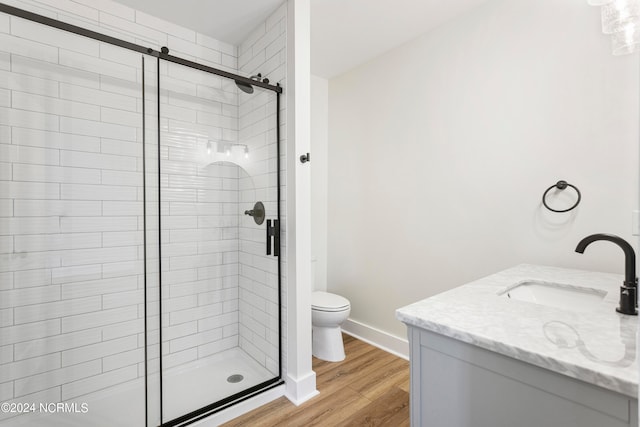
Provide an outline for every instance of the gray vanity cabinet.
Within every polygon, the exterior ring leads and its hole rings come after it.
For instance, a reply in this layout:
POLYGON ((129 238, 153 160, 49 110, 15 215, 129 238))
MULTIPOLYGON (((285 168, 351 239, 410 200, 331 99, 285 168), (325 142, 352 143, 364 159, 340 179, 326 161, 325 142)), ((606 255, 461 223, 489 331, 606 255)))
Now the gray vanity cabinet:
POLYGON ((575 379, 481 348, 413 326, 408 325, 410 346, 411 370, 411 426, 417 427, 638 427, 638 398, 624 395, 575 379))

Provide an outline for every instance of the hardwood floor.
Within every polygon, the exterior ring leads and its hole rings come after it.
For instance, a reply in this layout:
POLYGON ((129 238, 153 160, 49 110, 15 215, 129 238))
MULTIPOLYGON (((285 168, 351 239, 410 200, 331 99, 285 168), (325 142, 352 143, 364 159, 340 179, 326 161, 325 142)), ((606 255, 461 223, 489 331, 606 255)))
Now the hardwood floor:
POLYGON ((222 426, 227 427, 316 426, 327 427, 350 426, 385 426, 396 427, 409 426, 409 362, 347 335, 343 335, 345 346, 346 360, 332 363, 313 358, 313 368, 316 373, 317 385, 320 394, 312 399, 297 407, 283 397, 231 421, 222 426))

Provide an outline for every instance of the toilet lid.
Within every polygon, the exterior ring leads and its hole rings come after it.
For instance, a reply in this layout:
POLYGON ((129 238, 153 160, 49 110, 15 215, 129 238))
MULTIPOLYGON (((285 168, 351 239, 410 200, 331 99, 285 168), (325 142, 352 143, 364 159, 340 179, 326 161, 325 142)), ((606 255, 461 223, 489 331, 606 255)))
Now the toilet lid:
POLYGON ((350 306, 350 302, 345 298, 339 295, 334 294, 320 291, 312 292, 311 301, 312 309, 323 311, 341 311, 346 309, 350 306))

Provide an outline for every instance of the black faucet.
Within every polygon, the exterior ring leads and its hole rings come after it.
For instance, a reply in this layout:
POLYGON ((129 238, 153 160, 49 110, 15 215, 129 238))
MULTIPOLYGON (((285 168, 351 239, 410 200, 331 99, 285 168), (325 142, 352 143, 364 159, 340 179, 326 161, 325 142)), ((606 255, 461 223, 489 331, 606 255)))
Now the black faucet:
POLYGON ((603 240, 612 242, 618 245, 623 251, 625 255, 625 279, 620 289, 620 298, 619 305, 616 309, 619 313, 631 315, 637 315, 637 293, 638 279, 636 276, 635 253, 631 245, 619 236, 607 234, 593 234, 582 239, 578 244, 575 251, 582 254, 588 245, 596 241, 603 240))

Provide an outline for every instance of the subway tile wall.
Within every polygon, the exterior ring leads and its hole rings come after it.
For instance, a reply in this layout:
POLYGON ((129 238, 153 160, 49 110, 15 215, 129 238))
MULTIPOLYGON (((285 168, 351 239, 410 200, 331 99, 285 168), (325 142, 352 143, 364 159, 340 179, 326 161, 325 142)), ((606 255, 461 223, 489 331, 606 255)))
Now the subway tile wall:
MULTIPOLYGON (((241 219, 240 230, 239 314, 240 318, 240 347, 272 372, 278 372, 278 266, 276 258, 264 255, 264 229, 246 217, 241 219)), ((273 125, 276 121, 277 104, 275 94, 263 91, 256 96, 239 93, 239 138, 250 150, 252 160, 247 167, 248 175, 240 179, 240 212, 252 208, 254 202, 259 200, 264 203, 268 218, 277 218, 277 174, 281 172, 277 167, 277 130, 273 125)), ((283 84, 286 76, 286 10, 284 4, 279 10, 256 28, 238 48, 238 67, 243 74, 253 75, 260 73, 271 81, 283 84)), ((284 123, 284 107, 281 107, 281 123, 284 123)), ((281 182, 286 179, 282 170, 281 182)), ((282 155, 286 145, 281 144, 282 155)), ((281 140, 286 133, 281 131, 281 140)))
MULTIPOLYGON (((137 188, 142 184, 138 152, 115 153, 106 150, 109 139, 139 146, 138 135, 142 119, 136 107, 140 94, 122 94, 101 87, 102 75, 87 70, 86 62, 95 61, 97 67, 103 65, 99 43, 85 43, 79 36, 77 46, 69 35, 49 28, 38 28, 18 18, 10 18, 2 48, 8 55, 8 69, 3 71, 0 87, 9 92, 11 101, 0 115, 2 138, 0 203, 2 207, 0 230, 4 244, 0 257, 2 324, 0 336, 4 357, 0 366, 2 400, 37 401, 44 398, 61 402, 119 382, 136 379, 141 358, 113 364, 114 357, 138 349, 139 326, 113 334, 109 331, 121 322, 139 319, 141 296, 140 222, 141 208, 137 188), (108 207, 122 202, 135 203, 137 209, 124 215, 108 207), (74 59, 67 48, 81 50, 86 58, 74 59), (123 123, 118 123, 117 115, 127 115, 123 123), (131 298, 120 300, 120 293, 127 293, 131 298)), ((116 63, 104 69, 104 76, 112 79, 111 88, 138 84, 140 58, 130 65, 116 63)))
MULTIPOLYGON (((164 370, 238 346, 238 192, 239 167, 235 163, 219 161, 217 148, 227 145, 231 147, 237 146, 237 88, 233 81, 170 63, 161 63, 160 78, 161 169, 162 241, 161 245, 163 293, 162 297, 164 370)), ((185 45, 182 49, 189 51, 198 51, 185 45)), ((222 153, 222 159, 227 160, 226 153, 222 153)))
MULTIPOLYGON (((141 55, 8 16, 0 15, 0 382, 0 399, 64 401, 143 376, 143 252, 141 55)), ((278 373, 277 334, 277 258, 264 256, 264 230, 243 214, 257 199, 266 203, 269 218, 276 217, 276 173, 285 173, 276 169, 275 94, 259 90, 252 96, 239 93, 233 82, 166 62, 161 66, 161 119, 162 251, 164 368, 171 368, 238 345, 274 374, 278 373), (209 162, 210 152, 223 147, 248 147, 249 160, 237 151, 237 162, 209 162)), ((168 46, 173 54, 248 76, 257 72, 284 86, 286 67, 286 8, 284 4, 238 48, 107 0, 10 0, 5 3, 143 45, 168 46)), ((147 113, 155 107, 155 60, 146 63, 147 113)), ((147 123, 147 154, 154 146, 154 123, 147 123)), ((151 334, 149 352, 158 352, 157 335, 151 334)), ((150 283, 156 283, 157 265, 150 263, 150 283)), ((157 324, 156 304, 150 306, 150 324, 157 324)), ((158 183, 148 183, 147 196, 152 199, 158 183)), ((147 230, 157 229, 157 219, 149 218, 147 230)), ((151 262, 158 246, 148 241, 151 262)), ((285 103, 282 96, 281 122, 284 127, 285 103)))

